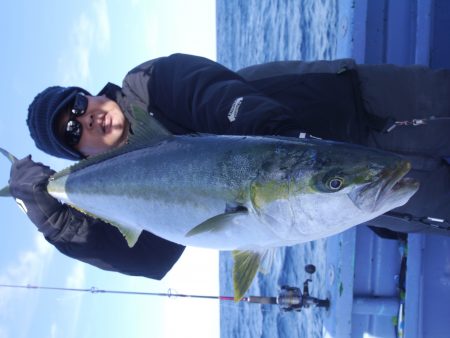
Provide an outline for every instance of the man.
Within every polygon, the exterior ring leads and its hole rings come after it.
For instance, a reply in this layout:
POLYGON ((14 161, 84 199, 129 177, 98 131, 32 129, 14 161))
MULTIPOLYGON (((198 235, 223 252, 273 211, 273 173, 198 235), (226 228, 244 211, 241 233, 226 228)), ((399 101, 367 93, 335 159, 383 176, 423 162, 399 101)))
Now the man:
MULTIPOLYGON (((252 67, 241 71, 242 76, 212 61, 191 55, 176 54, 146 62, 130 71, 124 79, 122 88, 108 83, 96 97, 79 87, 50 87, 38 95, 29 107, 28 126, 38 148, 52 155, 73 160, 95 155, 125 143, 134 119, 131 107, 137 106, 145 110, 174 134, 201 132, 220 134, 255 135, 281 135, 295 137, 308 137, 308 133, 321 138, 376 146, 370 139, 390 123, 389 116, 366 113, 364 100, 374 91, 361 95, 358 74, 351 60, 341 60, 334 62, 300 63, 281 62, 252 67)), ((182 253, 183 247, 144 232, 134 247, 129 249, 116 228, 92 218, 54 200, 46 191, 46 182, 53 171, 28 157, 14 164, 11 171, 10 189, 13 196, 27 208, 29 217, 49 241, 65 254, 101 268, 128 274, 160 279, 167 273, 182 253)), ((448 175, 448 168, 443 167, 443 176, 448 175)))

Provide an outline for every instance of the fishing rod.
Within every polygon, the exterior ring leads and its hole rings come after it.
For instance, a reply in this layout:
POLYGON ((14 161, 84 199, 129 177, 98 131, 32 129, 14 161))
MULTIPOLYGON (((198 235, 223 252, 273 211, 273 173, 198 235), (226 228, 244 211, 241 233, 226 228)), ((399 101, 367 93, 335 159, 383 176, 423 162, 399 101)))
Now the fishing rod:
MULTIPOLYGON (((96 287, 84 288, 69 288, 61 287, 41 286, 28 284, 26 285, 20 285, 0 284, 0 287, 10 288, 31 289, 45 290, 62 291, 79 292, 83 292, 95 294, 107 294, 105 293, 112 294, 135 295, 154 296, 158 296, 172 298, 170 297, 191 298, 213 299, 224 300, 234 300, 234 297, 220 296, 197 295, 189 294, 185 294, 173 293, 171 288, 167 290, 169 291, 164 293, 150 292, 132 291, 114 290, 110 290, 100 289, 96 287)), ((248 301, 250 297, 245 297, 240 300, 243 301, 248 301)))
MULTIPOLYGON (((280 293, 278 297, 254 296, 243 297, 239 302, 244 302, 256 304, 266 304, 279 305, 283 311, 300 311, 302 307, 306 308, 310 306, 324 307, 329 308, 329 299, 322 300, 309 295, 308 284, 312 280, 308 278, 304 283, 303 294, 299 288, 283 285, 280 293)), ((213 299, 223 301, 234 301, 234 297, 228 296, 218 296, 200 295, 173 293, 171 289, 164 293, 160 292, 122 291, 124 290, 106 290, 95 287, 85 288, 71 288, 33 285, 30 284, 24 285, 0 284, 0 287, 8 288, 61 291, 80 292, 84 292, 94 294, 115 294, 130 295, 151 296, 187 298, 206 299, 213 299)), ((315 268, 312 264, 305 266, 305 270, 315 272, 315 268)))

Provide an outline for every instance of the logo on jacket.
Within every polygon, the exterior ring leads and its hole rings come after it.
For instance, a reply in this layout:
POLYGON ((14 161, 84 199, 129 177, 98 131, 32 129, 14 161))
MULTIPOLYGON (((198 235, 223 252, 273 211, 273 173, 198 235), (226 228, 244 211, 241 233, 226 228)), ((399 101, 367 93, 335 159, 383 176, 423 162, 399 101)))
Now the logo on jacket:
POLYGON ((235 99, 227 116, 228 116, 229 121, 231 122, 235 121, 241 104, 243 100, 243 97, 238 97, 240 98, 235 99))
POLYGON ((26 206, 24 202, 20 199, 16 198, 15 200, 18 205, 22 211, 23 211, 26 215, 28 211, 26 206))

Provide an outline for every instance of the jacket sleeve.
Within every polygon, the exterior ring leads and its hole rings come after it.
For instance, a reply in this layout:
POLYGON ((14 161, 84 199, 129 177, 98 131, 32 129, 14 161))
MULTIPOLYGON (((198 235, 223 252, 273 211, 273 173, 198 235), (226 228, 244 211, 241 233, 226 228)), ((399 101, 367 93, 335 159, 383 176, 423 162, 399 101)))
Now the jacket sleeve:
POLYGON ((179 126, 186 132, 200 132, 222 134, 253 135, 298 135, 300 129, 290 109, 260 92, 236 73, 217 63, 205 58, 182 54, 175 54, 168 57, 157 59, 139 66, 130 72, 124 80, 123 87, 126 94, 134 97, 133 99, 147 104, 147 109, 156 109, 157 118, 170 130, 171 124, 179 126))
POLYGON ((163 278, 183 252, 184 247, 157 237, 147 232, 143 232, 134 248, 129 248, 120 232, 114 227, 99 220, 88 216, 64 204, 60 203, 46 192, 46 186, 50 175, 54 173, 49 167, 33 162, 29 156, 14 163, 12 167, 9 184, 11 194, 26 213, 30 219, 44 235, 47 241, 54 245, 59 251, 66 255, 105 270, 115 271, 130 275, 142 276, 157 279, 163 278))

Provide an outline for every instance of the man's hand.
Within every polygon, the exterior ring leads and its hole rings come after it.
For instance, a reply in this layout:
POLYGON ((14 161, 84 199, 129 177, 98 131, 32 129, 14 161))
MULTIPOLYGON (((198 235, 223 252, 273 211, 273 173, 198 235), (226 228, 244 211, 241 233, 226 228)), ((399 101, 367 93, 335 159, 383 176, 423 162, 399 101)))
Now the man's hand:
POLYGON ((45 191, 48 180, 51 175, 56 172, 41 163, 37 163, 32 160, 30 155, 13 163, 11 167, 9 183, 10 191, 11 195, 16 199, 20 199, 25 201, 33 198, 33 193, 41 191, 45 191))
POLYGON ((49 177, 56 172, 47 166, 33 161, 30 155, 13 163, 10 174, 9 185, 10 192, 19 206, 44 235, 50 236, 60 230, 55 228, 52 225, 57 218, 61 217, 63 211, 65 207, 49 194, 46 189, 49 177))

